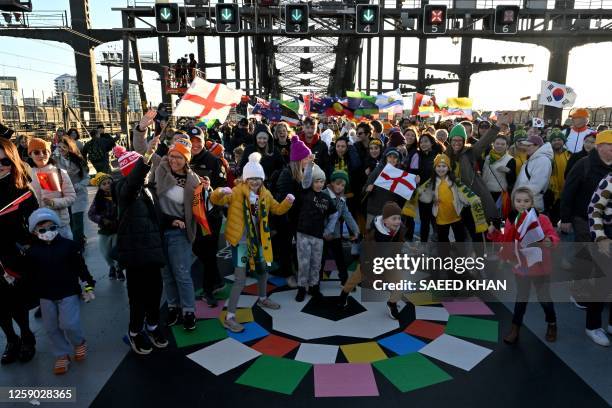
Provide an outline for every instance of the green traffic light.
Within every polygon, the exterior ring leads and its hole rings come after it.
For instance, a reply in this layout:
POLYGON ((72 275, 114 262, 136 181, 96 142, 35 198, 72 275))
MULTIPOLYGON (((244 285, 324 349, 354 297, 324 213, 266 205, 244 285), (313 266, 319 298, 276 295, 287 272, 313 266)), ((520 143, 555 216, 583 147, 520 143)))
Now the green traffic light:
POLYGON ((367 23, 374 23, 376 15, 375 9, 371 8, 363 8, 362 15, 361 13, 361 18, 362 22, 367 23))
POLYGON ((301 10, 299 9, 294 9, 291 13, 291 18, 293 22, 298 23, 302 21, 303 14, 301 10))
POLYGON ((173 20, 173 14, 171 9, 167 7, 165 7, 160 9, 160 18, 162 22, 165 22, 173 20))
POLYGON ((233 21, 233 12, 231 8, 223 8, 221 11, 221 17, 222 21, 228 22, 229 21, 233 21))

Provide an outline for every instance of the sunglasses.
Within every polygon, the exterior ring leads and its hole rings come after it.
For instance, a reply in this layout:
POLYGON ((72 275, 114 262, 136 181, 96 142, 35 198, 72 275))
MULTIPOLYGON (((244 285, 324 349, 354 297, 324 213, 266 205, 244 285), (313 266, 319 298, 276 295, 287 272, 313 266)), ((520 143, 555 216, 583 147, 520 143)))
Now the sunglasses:
POLYGON ((0 159, 0 165, 5 166, 12 166, 13 163, 12 162, 10 159, 5 157, 5 158, 0 159))
POLYGON ((38 232, 36 233, 43 234, 49 231, 52 232, 53 232, 57 231, 59 227, 56 225, 52 225, 47 228, 39 228, 35 231, 38 232))
POLYGON ((48 155, 50 153, 46 150, 33 150, 32 153, 37 156, 41 155, 44 156, 48 155))

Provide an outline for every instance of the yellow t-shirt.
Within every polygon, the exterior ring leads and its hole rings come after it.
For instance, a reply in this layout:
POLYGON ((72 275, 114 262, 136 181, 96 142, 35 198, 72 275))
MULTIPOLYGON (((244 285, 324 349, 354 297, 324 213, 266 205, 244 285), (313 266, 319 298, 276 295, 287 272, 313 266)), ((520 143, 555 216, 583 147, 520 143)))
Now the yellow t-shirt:
POLYGON ((457 213, 454 207, 454 198, 453 193, 450 187, 447 182, 443 180, 440 182, 437 193, 438 199, 438 209, 436 219, 436 223, 440 225, 446 225, 454 223, 461 219, 457 213))

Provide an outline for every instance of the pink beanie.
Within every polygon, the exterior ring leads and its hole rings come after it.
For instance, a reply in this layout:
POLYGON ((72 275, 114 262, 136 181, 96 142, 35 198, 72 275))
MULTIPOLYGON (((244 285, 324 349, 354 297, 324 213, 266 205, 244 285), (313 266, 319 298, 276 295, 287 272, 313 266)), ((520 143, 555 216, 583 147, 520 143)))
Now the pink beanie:
POLYGON ((307 157, 311 154, 311 150, 306 146, 304 142, 300 140, 298 136, 294 136, 291 138, 290 155, 290 161, 300 161, 307 157))
POLYGON ((134 151, 128 151, 122 146, 118 145, 113 148, 113 153, 118 160, 119 165, 122 176, 127 176, 131 171, 135 165, 138 159, 142 157, 140 154, 134 151))

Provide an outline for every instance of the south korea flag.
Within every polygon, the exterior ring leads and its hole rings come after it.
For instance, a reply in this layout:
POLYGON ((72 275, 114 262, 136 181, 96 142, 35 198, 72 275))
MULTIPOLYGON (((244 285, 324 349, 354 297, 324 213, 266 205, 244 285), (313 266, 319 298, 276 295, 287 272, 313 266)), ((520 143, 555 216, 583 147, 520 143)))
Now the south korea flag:
POLYGON ((556 83, 551 81, 542 81, 542 85, 541 90, 539 103, 543 105, 553 106, 559 108, 569 108, 573 106, 577 95, 572 88, 565 85, 556 83))

